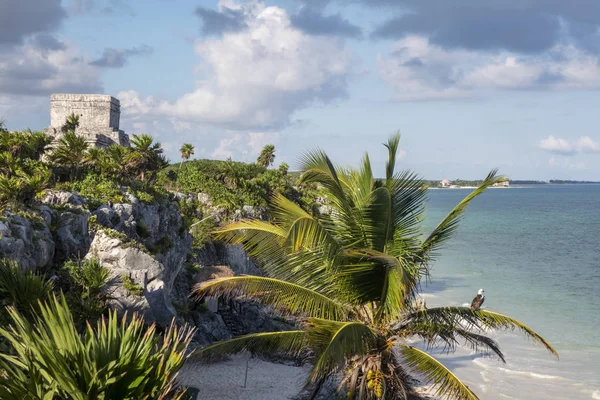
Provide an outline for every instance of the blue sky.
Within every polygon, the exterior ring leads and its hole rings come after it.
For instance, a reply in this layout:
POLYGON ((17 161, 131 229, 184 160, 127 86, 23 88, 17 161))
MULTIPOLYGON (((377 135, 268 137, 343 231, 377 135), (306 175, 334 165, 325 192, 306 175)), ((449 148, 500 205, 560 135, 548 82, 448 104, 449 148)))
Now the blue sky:
POLYGON ((283 0, 279 1, 207 0, 0 0, 0 115, 10 129, 42 129, 49 124, 49 94, 54 93, 108 93, 122 100, 121 127, 128 133, 150 133, 164 145, 171 160, 178 160, 178 148, 184 141, 195 145, 197 157, 253 161, 264 144, 275 143, 277 159, 293 165, 304 150, 320 146, 340 164, 356 164, 366 150, 370 153, 376 172, 382 174, 385 155, 381 142, 398 129, 402 133, 400 165, 431 179, 478 179, 495 167, 513 179, 600 179, 600 138, 598 105, 600 101, 600 3, 592 0, 527 0, 455 0, 283 0))

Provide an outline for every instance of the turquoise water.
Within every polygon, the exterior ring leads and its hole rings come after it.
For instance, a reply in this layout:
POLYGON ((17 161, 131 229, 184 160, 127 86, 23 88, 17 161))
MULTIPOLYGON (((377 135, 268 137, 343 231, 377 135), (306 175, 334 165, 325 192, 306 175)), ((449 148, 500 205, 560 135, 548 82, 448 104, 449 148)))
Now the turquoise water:
MULTIPOLYGON (((516 334, 502 333, 492 335, 500 344, 507 357, 507 365, 491 359, 474 357, 466 350, 451 356, 439 355, 443 361, 454 368, 459 376, 469 383, 483 399, 600 399, 600 185, 546 185, 519 188, 491 189, 473 201, 465 214, 459 232, 443 251, 433 267, 431 283, 423 288, 428 307, 442 305, 461 305, 470 302, 480 287, 485 289, 486 299, 484 308, 507 314, 527 324, 545 337, 561 355, 559 362, 544 350, 516 334)), ((429 230, 470 191, 465 189, 430 190, 426 226, 429 230)))

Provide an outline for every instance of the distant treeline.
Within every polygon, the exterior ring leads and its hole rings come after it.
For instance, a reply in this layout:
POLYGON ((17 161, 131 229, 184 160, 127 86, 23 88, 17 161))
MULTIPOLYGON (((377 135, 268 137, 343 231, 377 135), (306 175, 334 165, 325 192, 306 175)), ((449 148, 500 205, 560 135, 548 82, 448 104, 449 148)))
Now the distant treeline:
POLYGON ((550 180, 549 183, 554 184, 600 184, 600 181, 585 181, 567 180, 550 180))
MULTIPOLYGON (((600 181, 588 181, 566 180, 557 180, 553 179, 548 181, 532 180, 509 180, 509 185, 534 185, 557 184, 600 184, 600 181)), ((482 180, 462 180, 458 179, 450 182, 452 185, 461 186, 477 186, 482 183, 482 180)), ((430 187, 439 187, 441 180, 423 180, 425 186, 430 187)))

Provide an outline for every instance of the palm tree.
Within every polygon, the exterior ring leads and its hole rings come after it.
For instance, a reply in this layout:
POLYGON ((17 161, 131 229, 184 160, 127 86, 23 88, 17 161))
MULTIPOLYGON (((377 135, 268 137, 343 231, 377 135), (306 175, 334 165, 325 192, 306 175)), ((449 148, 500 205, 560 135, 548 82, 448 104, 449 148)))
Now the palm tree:
MULTIPOLYGON (((181 146, 180 151, 182 159, 182 163, 180 164, 177 179, 179 179, 180 172, 184 162, 188 160, 193 154, 194 156, 194 150, 195 150, 193 145, 189 143, 185 143, 181 146)), ((179 184, 178 187, 177 191, 179 191, 179 184)))
POLYGON ((64 133, 71 131, 71 132, 75 132, 76 129, 79 125, 79 115, 72 113, 72 114, 68 116, 66 121, 64 125, 61 127, 61 131, 64 133))
POLYGON ((186 327, 177 329, 173 324, 161 339, 157 337, 155 327, 146 328, 143 319, 136 315, 119 319, 115 310, 105 319, 100 320, 94 327, 89 323, 84 335, 79 335, 64 297, 56 298, 40 304, 40 311, 31 323, 13 308, 8 308, 12 324, 0 327, 0 336, 4 337, 14 349, 14 354, 1 354, 0 361, 0 398, 10 400, 33 399, 59 399, 72 400, 95 399, 181 399, 184 394, 175 389, 177 373, 187 358, 186 351, 194 331, 186 327))
POLYGON ((155 172, 164 167, 166 160, 162 154, 163 150, 158 142, 154 143, 153 137, 146 134, 136 135, 134 134, 131 142, 133 146, 133 150, 130 154, 130 159, 140 172, 140 177, 142 181, 145 181, 146 172, 151 171, 155 172))
POLYGON ((281 175, 287 175, 289 169, 289 165, 287 163, 283 162, 284 163, 281 163, 278 169, 281 175))
POLYGON ((458 228, 459 219, 471 200, 493 184, 505 180, 492 171, 483 183, 455 207, 427 237, 421 237, 426 190, 422 181, 409 171, 394 173, 399 135, 394 135, 385 145, 389 151, 385 180, 374 179, 368 154, 358 169, 336 168, 323 151, 309 152, 303 159, 300 183, 317 183, 325 191, 332 210, 329 215, 312 215, 279 194, 272 199, 273 222, 251 220, 233 223, 219 230, 217 236, 233 244, 242 244, 247 252, 260 261, 268 276, 241 276, 221 278, 199 284, 194 290, 196 296, 249 297, 287 313, 299 316, 298 328, 287 331, 251 334, 211 345, 195 352, 195 357, 203 361, 222 354, 248 350, 256 353, 277 351, 296 356, 309 347, 314 355, 314 365, 309 380, 313 395, 327 378, 340 374, 349 399, 406 399, 412 388, 414 375, 435 386, 439 395, 455 399, 477 399, 476 395, 442 364, 426 352, 410 345, 412 338, 423 339, 428 346, 444 345, 449 352, 459 343, 470 345, 474 351, 494 354, 504 361, 504 356, 495 341, 484 335, 491 329, 516 329, 544 346, 556 356, 555 350, 539 335, 521 322, 504 315, 486 310, 473 311, 464 307, 444 307, 419 310, 413 306, 421 279, 427 277, 436 253, 458 228))
POLYGON ((258 164, 266 168, 267 168, 273 164, 275 159, 275 149, 274 145, 270 144, 266 144, 268 145, 265 145, 257 159, 257 164, 258 164))
POLYGON ((75 134, 74 131, 69 130, 60 138, 56 147, 50 156, 50 160, 59 165, 67 167, 70 172, 70 179, 77 178, 80 166, 84 163, 87 154, 88 144, 84 138, 75 134))

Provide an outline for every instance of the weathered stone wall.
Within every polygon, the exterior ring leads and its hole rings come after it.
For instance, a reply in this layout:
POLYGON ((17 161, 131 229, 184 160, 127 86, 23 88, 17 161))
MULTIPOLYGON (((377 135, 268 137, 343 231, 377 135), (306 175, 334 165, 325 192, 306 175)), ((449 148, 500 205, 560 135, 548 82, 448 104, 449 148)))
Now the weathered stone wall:
POLYGON ((79 127, 92 129, 103 128, 112 128, 112 130, 119 130, 120 110, 120 101, 110 95, 86 94, 52 94, 50 103, 51 127, 60 129, 65 122, 68 116, 73 113, 80 116, 79 127))
POLYGON ((119 100, 109 95, 89 94, 54 94, 51 96, 50 109, 51 123, 46 133, 57 138, 62 135, 61 128, 71 114, 79 115, 79 126, 76 130, 76 134, 85 137, 90 144, 97 147, 105 147, 114 143, 129 146, 129 136, 119 129, 120 119, 120 104, 119 100))

